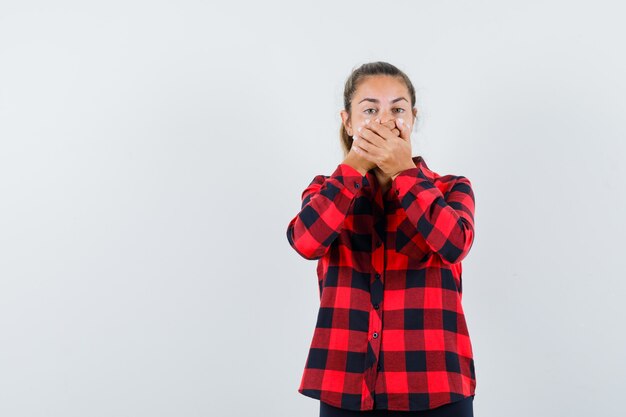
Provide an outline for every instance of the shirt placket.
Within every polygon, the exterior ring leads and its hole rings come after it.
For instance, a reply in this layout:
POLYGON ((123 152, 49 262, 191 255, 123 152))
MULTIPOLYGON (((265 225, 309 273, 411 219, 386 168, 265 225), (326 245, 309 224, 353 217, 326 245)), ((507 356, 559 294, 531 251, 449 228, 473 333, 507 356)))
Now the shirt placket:
POLYGON ((379 372, 382 368, 380 361, 380 355, 383 325, 383 310, 382 306, 384 291, 385 253, 386 243, 386 221, 382 197, 380 189, 377 189, 374 196, 373 214, 375 225, 372 235, 372 246, 370 288, 370 296, 371 300, 369 320, 367 359, 364 384, 365 383, 369 397, 366 402, 369 409, 374 407, 373 400, 377 377, 379 372))

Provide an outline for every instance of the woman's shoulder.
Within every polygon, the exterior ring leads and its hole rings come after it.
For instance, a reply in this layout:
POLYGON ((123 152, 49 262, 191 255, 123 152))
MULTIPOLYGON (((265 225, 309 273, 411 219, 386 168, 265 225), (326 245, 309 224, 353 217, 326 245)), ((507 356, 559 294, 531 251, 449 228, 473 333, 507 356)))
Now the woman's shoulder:
POLYGON ((446 172, 444 175, 427 167, 423 170, 426 175, 439 190, 444 193, 449 192, 452 190, 460 190, 467 189, 471 190, 472 184, 468 177, 462 174, 446 172))

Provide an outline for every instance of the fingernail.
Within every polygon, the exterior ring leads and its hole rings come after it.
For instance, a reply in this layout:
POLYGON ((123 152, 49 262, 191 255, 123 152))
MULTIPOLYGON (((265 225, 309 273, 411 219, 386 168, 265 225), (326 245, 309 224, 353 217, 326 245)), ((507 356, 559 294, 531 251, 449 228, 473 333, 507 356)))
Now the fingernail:
POLYGON ((403 126, 404 124, 404 120, 402 119, 397 119, 397 121, 399 126, 403 126))
POLYGON ((359 133, 362 129, 362 127, 359 127, 358 130, 359 133))
POLYGON ((367 124, 369 124, 370 120, 371 119, 366 119, 365 122, 367 124))

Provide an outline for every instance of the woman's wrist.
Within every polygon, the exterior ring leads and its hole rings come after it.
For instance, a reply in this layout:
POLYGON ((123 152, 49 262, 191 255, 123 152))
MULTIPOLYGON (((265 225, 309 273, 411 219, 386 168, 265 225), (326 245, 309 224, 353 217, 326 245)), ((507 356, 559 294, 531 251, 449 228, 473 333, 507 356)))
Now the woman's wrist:
POLYGON ((411 166, 407 166, 401 169, 395 173, 390 176, 392 181, 396 179, 395 178, 403 172, 410 169, 417 168, 417 166, 412 162, 411 166))
POLYGON ((342 163, 348 165, 361 173, 362 176, 366 175, 367 171, 356 163, 355 163, 353 159, 349 156, 347 157, 346 157, 342 163))

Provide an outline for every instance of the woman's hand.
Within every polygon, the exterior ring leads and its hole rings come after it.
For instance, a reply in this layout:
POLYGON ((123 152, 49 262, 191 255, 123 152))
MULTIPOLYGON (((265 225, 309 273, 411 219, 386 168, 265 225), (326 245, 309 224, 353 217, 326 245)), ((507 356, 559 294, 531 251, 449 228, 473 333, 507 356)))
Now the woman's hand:
MULTIPOLYGON (((355 151, 355 144, 357 143, 358 135, 356 132, 353 136, 353 143, 350 150, 348 154, 343 162, 351 166, 356 169, 364 175, 370 170, 377 167, 376 163, 365 158, 362 155, 355 151)), ((364 123, 359 130, 365 125, 364 123)))
POLYGON ((394 124, 399 132, 399 136, 394 133, 396 129, 392 129, 380 123, 379 118, 374 121, 367 123, 363 126, 359 128, 351 149, 364 159, 377 166, 387 175, 394 179, 401 172, 405 170, 416 166, 412 159, 412 154, 410 138, 410 128, 406 125, 402 119, 396 119, 394 124))

